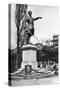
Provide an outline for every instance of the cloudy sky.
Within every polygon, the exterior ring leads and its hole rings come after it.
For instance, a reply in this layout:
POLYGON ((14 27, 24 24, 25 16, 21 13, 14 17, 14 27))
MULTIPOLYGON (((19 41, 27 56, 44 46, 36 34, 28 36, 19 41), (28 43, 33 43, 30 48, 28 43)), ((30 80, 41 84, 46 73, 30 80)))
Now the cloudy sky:
MULTIPOLYGON (((52 39, 52 37, 54 34, 58 34, 58 8, 53 6, 39 6, 35 5, 37 6, 33 5, 28 5, 28 10, 32 10, 32 16, 35 17, 43 17, 43 18, 38 20, 34 22, 34 30, 35 28, 34 36, 31 37, 31 42, 33 43, 37 43, 39 39, 40 42, 41 42, 47 39, 52 39), (36 39, 35 38, 35 37, 38 38, 38 40, 36 39)), ((16 46, 16 42, 17 38, 16 40, 17 37, 17 33, 16 35, 17 31, 15 21, 15 6, 16 8, 15 4, 12 4, 11 9, 11 49, 12 49, 16 48, 17 44, 16 46)))

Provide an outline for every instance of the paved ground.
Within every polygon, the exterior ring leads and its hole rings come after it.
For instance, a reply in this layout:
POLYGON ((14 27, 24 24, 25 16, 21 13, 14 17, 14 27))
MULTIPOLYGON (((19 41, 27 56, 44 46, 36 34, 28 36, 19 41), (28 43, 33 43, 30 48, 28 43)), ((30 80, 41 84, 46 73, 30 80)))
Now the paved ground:
POLYGON ((60 81, 58 81, 58 76, 52 76, 54 77, 49 77, 45 78, 35 79, 23 80, 12 80, 11 84, 12 82, 12 86, 24 86, 37 85, 43 85, 56 84, 60 81))
POLYGON ((37 71, 41 71, 38 73, 34 71, 31 75, 25 75, 24 72, 22 73, 21 74, 19 70, 16 72, 12 74, 12 78, 11 82, 12 86, 24 86, 37 85, 42 85, 53 84, 57 84, 59 82, 58 79, 58 75, 54 75, 54 71, 52 71, 46 69, 42 69, 37 71))

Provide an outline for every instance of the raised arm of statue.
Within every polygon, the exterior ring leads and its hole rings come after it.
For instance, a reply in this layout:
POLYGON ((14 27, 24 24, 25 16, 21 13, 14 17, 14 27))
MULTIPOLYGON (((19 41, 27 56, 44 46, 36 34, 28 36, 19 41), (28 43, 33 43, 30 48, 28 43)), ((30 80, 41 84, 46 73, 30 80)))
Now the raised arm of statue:
POLYGON ((32 21, 35 21, 39 19, 42 19, 42 17, 37 17, 32 19, 34 20, 32 21))

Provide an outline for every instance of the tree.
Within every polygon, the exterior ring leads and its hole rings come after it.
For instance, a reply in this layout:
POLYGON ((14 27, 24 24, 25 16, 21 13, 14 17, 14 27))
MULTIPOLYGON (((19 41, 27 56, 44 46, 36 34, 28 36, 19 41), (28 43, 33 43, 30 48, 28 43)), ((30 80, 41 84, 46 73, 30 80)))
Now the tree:
POLYGON ((23 15, 25 9, 27 9, 27 5, 21 4, 16 4, 16 8, 15 17, 15 21, 17 29, 17 56, 16 65, 16 69, 18 69, 18 63, 19 59, 20 47, 19 48, 20 42, 20 33, 21 31, 19 27, 20 26, 20 22, 23 17, 24 13, 23 15))

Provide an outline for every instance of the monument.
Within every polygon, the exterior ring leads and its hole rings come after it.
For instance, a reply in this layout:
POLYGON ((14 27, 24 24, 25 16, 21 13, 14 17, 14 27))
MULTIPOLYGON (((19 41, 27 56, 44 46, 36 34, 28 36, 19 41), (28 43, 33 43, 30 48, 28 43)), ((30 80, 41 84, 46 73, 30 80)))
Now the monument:
POLYGON ((37 67, 37 47, 34 45, 30 43, 30 39, 32 35, 33 37, 34 33, 34 21, 38 19, 41 19, 42 17, 33 18, 32 15, 32 11, 28 11, 28 15, 25 15, 24 19, 23 20, 21 25, 24 25, 22 27, 23 29, 21 30, 25 33, 21 34, 23 35, 23 39, 22 42, 24 43, 21 48, 22 52, 22 61, 21 68, 24 69, 26 65, 29 65, 33 68, 31 69, 36 69, 37 67))

